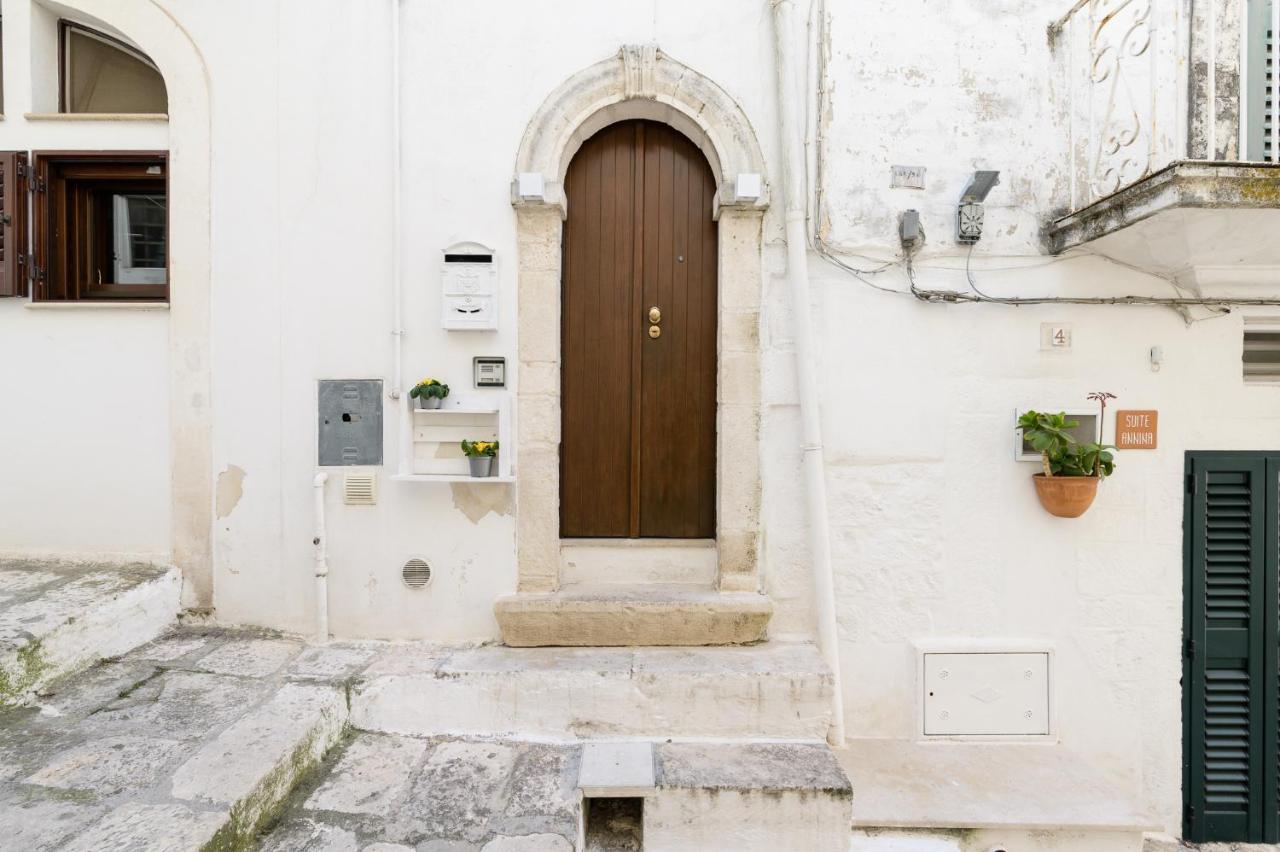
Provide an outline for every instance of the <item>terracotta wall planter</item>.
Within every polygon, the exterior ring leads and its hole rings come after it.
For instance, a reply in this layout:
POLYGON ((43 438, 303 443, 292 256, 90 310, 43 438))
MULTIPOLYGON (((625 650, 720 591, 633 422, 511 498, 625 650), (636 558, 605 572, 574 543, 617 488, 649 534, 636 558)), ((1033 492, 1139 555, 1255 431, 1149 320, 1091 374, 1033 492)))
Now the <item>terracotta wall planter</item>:
POLYGON ((1043 507, 1050 513, 1058 517, 1073 518, 1083 515, 1094 501, 1100 479, 1095 476, 1064 476, 1046 477, 1043 473, 1032 476, 1038 497, 1043 507))

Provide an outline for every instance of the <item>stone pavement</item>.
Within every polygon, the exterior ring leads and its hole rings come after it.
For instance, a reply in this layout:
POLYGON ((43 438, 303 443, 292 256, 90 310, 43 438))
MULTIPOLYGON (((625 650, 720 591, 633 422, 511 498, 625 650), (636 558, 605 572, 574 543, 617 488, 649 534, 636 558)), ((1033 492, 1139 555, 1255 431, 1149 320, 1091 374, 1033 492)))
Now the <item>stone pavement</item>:
POLYGON ((188 629, 167 636, 68 679, 37 697, 35 706, 0 710, 0 850, 31 852, 42 850, 137 850, 175 852, 203 848, 243 848, 297 782, 342 737, 347 720, 346 679, 367 663, 375 651, 356 646, 306 649, 300 642, 256 632, 188 629))
MULTIPOLYGON (((528 739, 518 726, 514 733, 435 732, 354 729, 362 720, 430 718, 447 702, 453 714, 484 714, 491 702, 546 704, 563 687, 573 694, 598 690, 651 719, 639 720, 646 727, 707 706, 712 695, 728 701, 763 682, 809 668, 793 648, 766 648, 725 671, 721 652, 706 660, 676 649, 641 649, 617 659, 617 651, 559 653, 379 642, 307 646, 299 639, 265 632, 188 626, 31 693, 29 706, 0 708, 0 851, 175 852, 261 848, 270 852, 569 852, 638 852, 642 832, 648 849, 732 852, 810 852, 847 847, 849 785, 829 749, 817 742, 737 741, 673 741, 640 735, 652 744, 656 786, 642 808, 624 798, 592 802, 584 840, 579 772, 584 747, 567 726, 559 735, 528 739), (467 687, 422 701, 424 679, 467 687), (672 692, 655 706, 649 682, 659 670, 672 692), (386 688, 406 676, 416 689, 398 696, 386 688), (508 681, 505 695, 486 690, 492 679, 508 681)), ((591 710, 596 704, 566 699, 566 707, 591 710)), ((600 730, 604 717, 585 719, 585 728, 600 730)), ((524 720, 514 709, 496 721, 524 720)), ((634 742, 637 734, 617 731, 610 735, 634 742)))
POLYGON ((569 852, 575 848, 581 806, 577 787, 581 745, 450 738, 421 738, 361 732, 350 739, 328 762, 322 777, 298 790, 279 824, 260 846, 264 852, 375 852, 414 850, 421 852, 569 852))

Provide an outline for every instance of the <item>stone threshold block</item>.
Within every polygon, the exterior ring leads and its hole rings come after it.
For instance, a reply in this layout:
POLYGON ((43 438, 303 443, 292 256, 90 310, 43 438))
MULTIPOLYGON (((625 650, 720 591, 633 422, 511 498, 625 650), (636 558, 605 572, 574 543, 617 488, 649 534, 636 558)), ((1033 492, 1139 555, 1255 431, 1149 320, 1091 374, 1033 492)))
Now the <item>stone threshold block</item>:
POLYGON ((351 687, 352 725, 365 730, 411 735, 506 736, 569 739, 649 737, 699 737, 824 741, 830 718, 831 675, 815 646, 805 643, 766 642, 758 645, 698 648, 512 648, 496 646, 455 650, 424 644, 394 646, 382 652, 351 687))
POLYGON ((853 805, 853 788, 830 748, 824 743, 777 743, 667 742, 656 745, 657 794, 644 803, 644 849, 656 852, 697 849, 701 852, 845 852, 850 846, 849 828, 853 805))
POLYGON ((104 659, 118 656, 154 639, 175 624, 179 606, 181 579, 177 568, 137 564, 68 563, 12 560, 0 562, 0 707, 30 704, 36 695, 58 679, 87 668, 104 659))
POLYGON ((699 646, 748 644, 763 641, 773 608, 767 596, 746 592, 723 593, 710 589, 677 585, 601 586, 567 586, 553 593, 525 593, 499 597, 494 606, 504 643, 513 647, 564 646, 606 647, 629 646, 699 646))
POLYGON ((616 798, 627 797, 631 798, 652 796, 656 790, 654 750, 652 743, 641 741, 620 742, 588 742, 583 749, 579 778, 579 787, 584 797, 616 798))

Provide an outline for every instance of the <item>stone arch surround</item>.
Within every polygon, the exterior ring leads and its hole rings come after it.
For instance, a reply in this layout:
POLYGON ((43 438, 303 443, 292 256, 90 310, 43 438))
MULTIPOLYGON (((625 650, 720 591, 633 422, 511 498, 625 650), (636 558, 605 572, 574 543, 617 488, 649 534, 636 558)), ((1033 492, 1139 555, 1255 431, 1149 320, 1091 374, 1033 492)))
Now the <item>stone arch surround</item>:
POLYGON ((633 118, 664 122, 688 136, 705 154, 718 184, 713 216, 719 228, 718 286, 717 512, 718 592, 727 593, 759 592, 759 518, 761 498, 759 454, 760 408, 759 306, 763 289, 762 225, 769 198, 765 164, 757 138, 740 106, 718 84, 649 45, 625 46, 611 57, 576 73, 554 90, 536 112, 520 143, 512 196, 517 215, 519 382, 516 431, 518 594, 554 593, 559 587, 560 298, 562 222, 568 213, 562 184, 570 161, 584 141, 609 124, 633 118))

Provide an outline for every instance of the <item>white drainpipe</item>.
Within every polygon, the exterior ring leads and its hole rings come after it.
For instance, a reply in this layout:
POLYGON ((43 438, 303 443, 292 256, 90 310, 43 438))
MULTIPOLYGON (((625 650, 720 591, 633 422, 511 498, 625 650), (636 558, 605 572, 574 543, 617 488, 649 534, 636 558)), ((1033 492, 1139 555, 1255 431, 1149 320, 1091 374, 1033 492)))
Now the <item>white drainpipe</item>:
POLYGON ((396 450, 397 473, 408 473, 407 451, 411 443, 411 418, 410 401, 404 393, 403 346, 404 337, 403 318, 403 288, 401 254, 402 195, 401 190, 402 166, 401 70, 400 48, 401 33, 401 0, 391 0, 391 122, 392 144, 391 160, 392 204, 391 249, 393 295, 393 374, 390 398, 399 402, 399 411, 396 450))
POLYGON ((319 471, 313 479, 315 531, 313 542, 314 548, 314 573, 316 581, 316 641, 323 644, 329 641, 329 626, 327 543, 325 517, 325 486, 329 474, 319 471))
POLYGON ((833 673, 832 721, 827 738, 836 748, 844 745, 844 718, 825 479, 825 469, 818 392, 814 363, 810 292, 807 262, 805 162, 803 119, 799 109, 803 93, 800 84, 803 60, 796 53, 794 0, 771 0, 774 16, 780 133, 783 163, 788 282, 794 317, 800 409, 803 433, 802 454, 809 520, 809 540, 820 651, 833 673))
POLYGON ((391 105, 392 143, 393 147, 391 160, 392 178, 392 210, 391 251, 393 294, 393 318, 394 354, 393 386, 390 391, 391 397, 398 400, 402 394, 403 372, 403 327, 402 282, 400 249, 401 203, 401 130, 400 15, 400 0, 391 0, 391 60, 392 91, 391 105))

